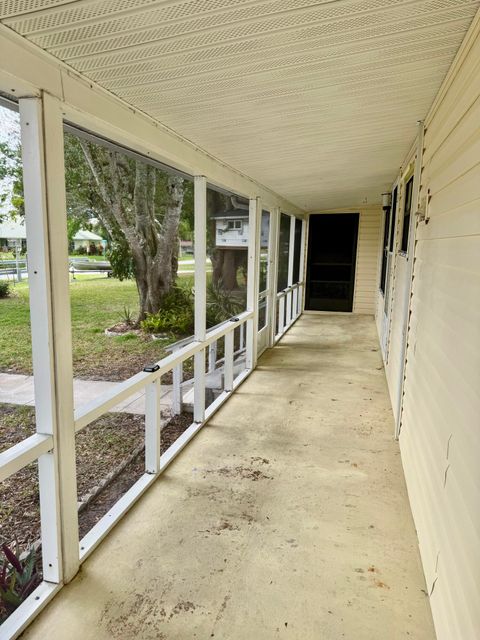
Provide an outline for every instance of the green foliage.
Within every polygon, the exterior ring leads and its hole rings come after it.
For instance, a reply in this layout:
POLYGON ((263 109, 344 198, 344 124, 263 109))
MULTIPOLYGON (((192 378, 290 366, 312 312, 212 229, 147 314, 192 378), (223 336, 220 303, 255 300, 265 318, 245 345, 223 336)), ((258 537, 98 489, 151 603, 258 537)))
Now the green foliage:
POLYGON ((23 170, 21 156, 21 148, 19 143, 14 143, 0 142, 0 186, 3 187, 7 186, 8 191, 0 191, 0 205, 10 200, 11 208, 8 213, 14 218, 18 215, 23 216, 24 212, 23 177, 23 170))
POLYGON ((122 316, 122 321, 127 325, 128 325, 132 326, 134 323, 133 314, 129 306, 125 305, 124 306, 122 316))
POLYGON ((235 316, 244 310, 244 303, 236 297, 231 291, 227 291, 210 281, 207 286, 207 307, 206 311, 207 319, 207 327, 211 327, 227 320, 235 316))
POLYGON ((161 310, 155 314, 148 314, 147 318, 141 323, 141 328, 148 333, 166 333, 183 334, 187 335, 193 333, 194 327, 194 301, 192 291, 186 287, 178 286, 172 288, 168 294, 164 297, 161 310))
POLYGON ((0 622, 5 620, 34 590, 41 583, 41 578, 38 568, 38 557, 37 552, 34 547, 31 547, 26 556, 22 559, 20 553, 19 545, 15 544, 15 551, 3 543, 2 548, 4 559, 0 571, 0 622))
POLYGON ((120 240, 112 242, 110 247, 106 254, 106 256, 110 263, 112 268, 112 276, 122 281, 134 277, 134 264, 132 255, 127 243, 124 239, 120 239, 120 240))
POLYGON ((5 298, 7 298, 11 293, 10 283, 8 281, 2 280, 0 282, 0 299, 5 298))
POLYGON ((193 181, 189 180, 185 180, 183 184, 183 199, 181 216, 179 224, 179 238, 182 240, 188 240, 193 241, 194 237, 194 194, 193 181))
POLYGON ((73 238, 76 234, 82 227, 82 222, 81 218, 71 216, 67 216, 67 234, 69 243, 73 243, 73 238))

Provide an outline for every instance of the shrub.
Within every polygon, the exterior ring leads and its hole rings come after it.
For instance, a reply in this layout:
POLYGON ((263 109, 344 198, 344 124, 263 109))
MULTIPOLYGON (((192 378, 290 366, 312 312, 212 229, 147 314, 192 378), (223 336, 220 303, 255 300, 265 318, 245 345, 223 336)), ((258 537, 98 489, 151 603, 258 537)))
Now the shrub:
POLYGON ((6 298, 10 295, 11 291, 9 282, 4 280, 0 280, 0 298, 6 298))
POLYGON ((122 315, 122 321, 128 326, 132 326, 134 325, 134 321, 133 314, 129 306, 125 305, 124 306, 124 307, 122 315))
POLYGON ((209 282, 207 286, 207 307, 206 311, 207 319, 207 326, 210 327, 225 321, 241 313, 244 309, 244 303, 237 298, 235 294, 209 282))
POLYGON ((159 333, 192 334, 194 327, 194 304, 192 291, 186 287, 182 286, 177 286, 172 288, 163 300, 162 307, 158 313, 149 315, 141 324, 141 328, 148 333, 159 333))
POLYGON ((28 597, 41 582, 41 578, 37 567, 38 561, 37 553, 34 547, 31 547, 29 551, 23 559, 21 557, 18 542, 14 550, 5 544, 1 545, 4 557, 3 563, 0 569, 0 621, 4 620, 10 614, 28 597))

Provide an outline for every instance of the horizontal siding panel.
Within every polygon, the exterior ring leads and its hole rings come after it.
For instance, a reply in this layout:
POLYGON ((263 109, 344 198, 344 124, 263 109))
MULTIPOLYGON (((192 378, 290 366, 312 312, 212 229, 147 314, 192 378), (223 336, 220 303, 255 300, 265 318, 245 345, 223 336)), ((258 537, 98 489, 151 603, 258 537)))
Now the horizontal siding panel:
POLYGON ((447 210, 442 214, 438 214, 429 220, 428 225, 420 225, 418 229, 417 237, 420 241, 425 239, 426 240, 433 237, 438 238, 443 238, 476 235, 480 235, 480 217, 478 213, 480 210, 480 197, 466 204, 464 204, 453 210, 447 210))
POLYGON ((436 112, 432 121, 427 123, 427 128, 425 137, 426 157, 429 158, 455 127, 464 114, 476 100, 480 94, 480 42, 476 41, 470 52, 469 64, 463 65, 450 86, 449 90, 436 112))
MULTIPOLYGON (((463 176, 467 170, 471 170, 480 163, 480 127, 476 131, 472 131, 468 143, 464 143, 461 149, 455 157, 453 157, 451 162, 443 166, 441 170, 434 172, 429 166, 429 186, 432 194, 441 196, 442 190, 463 176)), ((480 194, 480 183, 477 192, 478 197, 480 194)))
POLYGON ((354 312, 375 314, 375 302, 378 283, 379 258, 380 246, 380 231, 382 216, 382 212, 380 208, 376 211, 368 211, 360 210, 360 218, 355 279, 354 304, 354 312))
POLYGON ((431 156, 424 155, 423 160, 428 169, 429 176, 449 165, 463 150, 464 145, 468 145, 471 136, 475 134, 478 130, 478 124, 480 121, 480 96, 473 104, 471 108, 467 110, 457 125, 450 133, 446 139, 431 156))
POLYGON ((433 193, 431 201, 429 205, 429 216, 432 217, 441 214, 477 199, 479 195, 480 175, 480 164, 472 168, 468 167, 463 175, 457 179, 454 183, 448 185, 439 193, 433 193))
MULTIPOLYGON (((429 222, 418 226, 408 343, 404 402, 400 440, 403 464, 428 585, 433 591, 430 599, 438 640, 477 640, 480 636, 480 415, 480 36, 477 22, 474 44, 457 73, 428 126, 424 142, 425 149, 422 182, 423 194, 429 188, 432 198, 428 209, 429 222)), ((402 337, 393 323, 391 351, 394 355, 398 350, 394 343, 402 337)), ((391 384, 393 375, 386 377, 391 384)))

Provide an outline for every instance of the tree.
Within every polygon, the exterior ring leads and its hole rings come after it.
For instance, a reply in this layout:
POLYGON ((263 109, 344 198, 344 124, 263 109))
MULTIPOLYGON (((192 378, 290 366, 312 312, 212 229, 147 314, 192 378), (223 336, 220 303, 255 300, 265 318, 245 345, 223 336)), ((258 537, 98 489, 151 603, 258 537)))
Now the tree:
MULTIPOLYGON (((179 232, 186 237, 191 236, 193 227, 193 191, 190 184, 181 177, 167 173, 130 155, 83 139, 65 132, 65 179, 67 199, 67 228, 70 242, 79 228, 88 227, 92 217, 97 218, 110 243, 109 257, 116 277, 122 278, 134 277, 137 285, 140 311, 137 322, 143 321, 148 313, 158 312, 166 295, 175 283, 178 266, 179 232), (185 194, 186 214, 180 223, 185 194)), ((11 201, 9 216, 23 216, 23 181, 20 142, 0 142, 0 203, 11 201)))
POLYGON ((24 213, 23 178, 20 143, 15 142, 0 142, 0 220, 7 216, 14 218, 18 216, 23 217, 24 213))
MULTIPOLYGON (((87 197, 89 205, 107 232, 113 243, 112 255, 120 277, 127 277, 131 271, 135 278, 139 295, 139 323, 150 313, 157 313, 160 309, 164 298, 174 285, 178 269, 179 226, 184 196, 184 181, 181 177, 163 172, 154 166, 123 153, 70 135, 70 146, 79 145, 93 180, 82 180, 74 185, 75 197, 72 201, 72 210, 87 197)), ((72 168, 78 179, 80 165, 76 164, 72 168)), ((75 149, 70 149, 70 154, 75 156, 75 149)))

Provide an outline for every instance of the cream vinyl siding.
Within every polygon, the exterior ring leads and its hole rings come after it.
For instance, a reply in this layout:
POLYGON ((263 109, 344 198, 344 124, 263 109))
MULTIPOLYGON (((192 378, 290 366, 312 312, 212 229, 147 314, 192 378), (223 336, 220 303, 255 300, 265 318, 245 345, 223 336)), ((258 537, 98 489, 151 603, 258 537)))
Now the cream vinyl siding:
MULTIPOLYGON (((418 223, 405 381, 403 413, 400 440, 404 468, 421 551, 437 634, 439 640, 478 640, 480 635, 480 222, 480 31, 478 17, 426 122, 420 204, 429 192, 427 211, 428 223, 418 223)), ((391 352, 393 358, 399 338, 392 325, 391 352)), ((397 385, 393 370, 388 383, 397 385)))
POLYGON ((375 304, 380 266, 379 251, 381 244, 383 210, 379 207, 360 210, 360 215, 355 283, 353 309, 354 313, 375 314, 375 304))

